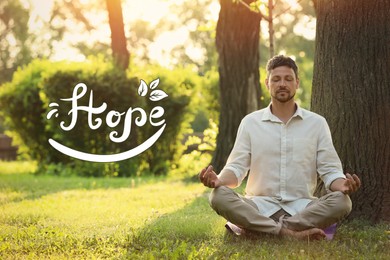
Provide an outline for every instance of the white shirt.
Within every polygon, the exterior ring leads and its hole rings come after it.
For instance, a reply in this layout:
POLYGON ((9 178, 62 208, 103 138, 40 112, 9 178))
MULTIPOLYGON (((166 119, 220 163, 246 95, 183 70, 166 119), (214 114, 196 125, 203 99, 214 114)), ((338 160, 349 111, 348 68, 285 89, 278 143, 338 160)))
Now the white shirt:
POLYGON ((229 157, 226 165, 220 174, 224 174, 228 169, 234 173, 240 185, 250 170, 246 188, 246 196, 252 199, 258 207, 261 214, 269 217, 282 208, 292 216, 301 211, 315 198, 313 194, 317 183, 317 172, 323 181, 327 190, 332 182, 336 179, 345 177, 342 170, 342 165, 333 145, 329 127, 325 119, 319 115, 297 106, 297 110, 290 120, 285 124, 277 117, 273 115, 269 106, 266 108, 249 114, 241 121, 234 146, 229 157))

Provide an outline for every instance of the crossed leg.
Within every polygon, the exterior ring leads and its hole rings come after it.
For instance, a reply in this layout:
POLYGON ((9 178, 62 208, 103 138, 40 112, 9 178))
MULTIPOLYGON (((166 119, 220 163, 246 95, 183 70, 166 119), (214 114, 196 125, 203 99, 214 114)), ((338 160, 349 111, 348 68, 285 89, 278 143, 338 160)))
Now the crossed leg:
POLYGON ((351 208, 351 203, 349 197, 340 192, 331 193, 311 203, 305 210, 298 214, 290 217, 282 217, 279 222, 271 218, 263 216, 254 202, 238 194, 231 189, 223 186, 214 189, 210 195, 210 205, 216 212, 230 222, 246 230, 268 233, 284 236, 294 237, 300 239, 319 239, 325 237, 324 233, 320 228, 325 227, 338 221, 350 212, 351 208))
POLYGON ((304 230, 315 227, 320 228, 325 228, 333 224, 338 222, 347 216, 350 212, 352 208, 352 203, 348 195, 346 195, 339 191, 335 191, 327 194, 320 198, 313 201, 302 211, 290 217, 283 218, 283 227, 294 230, 299 231, 304 230))

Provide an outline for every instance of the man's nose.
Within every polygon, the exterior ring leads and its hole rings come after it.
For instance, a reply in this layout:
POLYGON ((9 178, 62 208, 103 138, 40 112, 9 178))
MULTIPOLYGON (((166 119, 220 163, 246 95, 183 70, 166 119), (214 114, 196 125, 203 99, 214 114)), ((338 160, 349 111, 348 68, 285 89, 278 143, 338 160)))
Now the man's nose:
POLYGON ((280 82, 280 87, 286 87, 287 86, 287 82, 286 81, 282 79, 280 82))

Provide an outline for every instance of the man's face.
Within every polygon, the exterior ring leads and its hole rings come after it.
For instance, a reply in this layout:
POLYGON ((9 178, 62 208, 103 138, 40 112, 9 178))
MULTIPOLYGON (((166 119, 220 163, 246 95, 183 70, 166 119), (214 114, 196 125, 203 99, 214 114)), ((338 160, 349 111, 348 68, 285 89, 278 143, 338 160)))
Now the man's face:
POLYGON ((271 70, 269 75, 265 82, 267 87, 270 92, 273 101, 276 100, 282 103, 285 103, 293 99, 297 90, 299 86, 299 79, 297 79, 293 70, 287 66, 281 66, 271 70))

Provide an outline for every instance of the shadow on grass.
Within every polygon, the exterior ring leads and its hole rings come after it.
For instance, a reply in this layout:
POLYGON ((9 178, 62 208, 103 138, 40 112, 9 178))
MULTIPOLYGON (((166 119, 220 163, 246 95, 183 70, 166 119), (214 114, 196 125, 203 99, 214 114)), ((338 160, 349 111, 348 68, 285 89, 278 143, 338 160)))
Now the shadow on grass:
POLYGON ((164 177, 129 177, 123 178, 119 177, 113 178, 104 178, 71 176, 67 177, 46 175, 22 174, 8 174, 4 175, 0 174, 0 193, 4 194, 0 199, 0 205, 12 202, 18 202, 24 200, 35 200, 47 195, 64 191, 75 190, 85 190, 108 189, 131 188, 136 188, 142 185, 157 183, 167 179, 164 177))
MULTIPOLYGON (((196 258, 228 259, 244 252, 251 248, 255 251, 259 244, 276 243, 280 243, 280 239, 276 236, 268 235, 234 236, 227 231, 224 226, 226 222, 223 218, 217 215, 210 207, 208 203, 208 198, 210 189, 199 196, 182 208, 172 213, 160 215, 147 224, 140 230, 134 232, 128 241, 126 258, 148 258, 187 259, 196 258)), ((269 253, 260 252, 263 256, 269 253)))
POLYGON ((127 248, 127 258, 162 258, 178 258, 189 255, 193 248, 199 247, 202 243, 206 243, 212 239, 215 235, 215 227, 222 224, 221 219, 213 213, 207 203, 208 192, 205 192, 182 208, 172 213, 159 215, 149 223, 147 223, 144 227, 133 234, 132 238, 128 241, 127 248))
POLYGON ((212 210, 208 204, 208 190, 182 208, 172 213, 160 215, 147 224, 140 230, 133 233, 125 246, 127 253, 126 258, 134 258, 199 259, 229 259, 233 258, 244 259, 335 259, 344 258, 353 259, 360 258, 385 259, 390 253, 390 239, 384 231, 390 229, 389 225, 368 226, 363 222, 356 221, 351 223, 345 223, 339 231, 335 239, 331 241, 298 241, 290 239, 284 239, 277 236, 265 234, 252 234, 244 236, 234 236, 225 230, 224 225, 226 221, 212 210))

